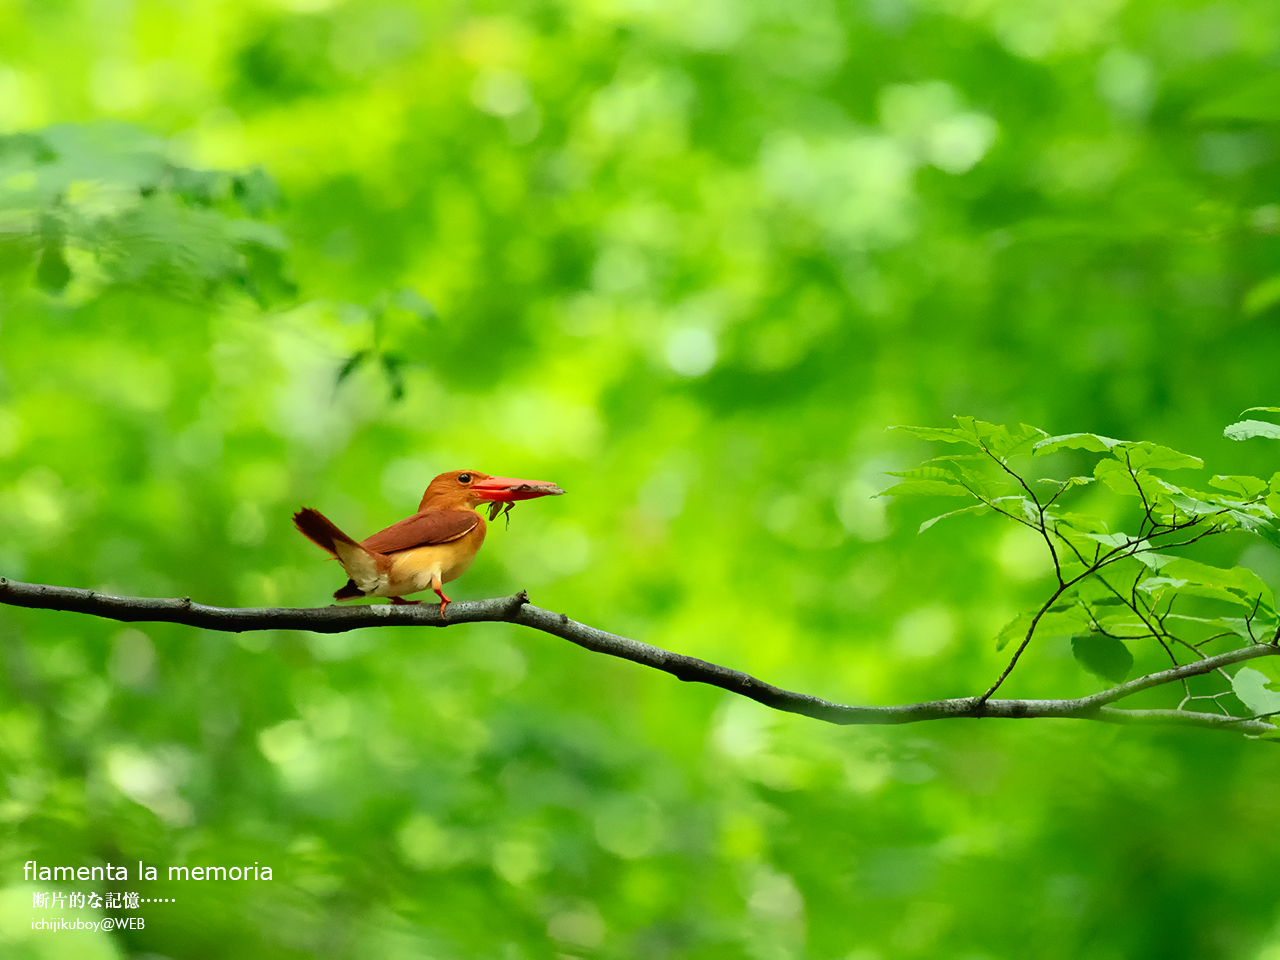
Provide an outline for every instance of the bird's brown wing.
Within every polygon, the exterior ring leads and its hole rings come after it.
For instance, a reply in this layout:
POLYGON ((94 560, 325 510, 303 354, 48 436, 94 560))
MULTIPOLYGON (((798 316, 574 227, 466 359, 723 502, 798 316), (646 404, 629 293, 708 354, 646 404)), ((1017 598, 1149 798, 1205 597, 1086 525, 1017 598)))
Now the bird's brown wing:
POLYGON ((472 531, 482 520, 473 510, 455 509, 451 510, 431 510, 417 513, 367 538, 360 544, 368 550, 378 553, 387 554, 422 546, 446 543, 462 538, 472 531))

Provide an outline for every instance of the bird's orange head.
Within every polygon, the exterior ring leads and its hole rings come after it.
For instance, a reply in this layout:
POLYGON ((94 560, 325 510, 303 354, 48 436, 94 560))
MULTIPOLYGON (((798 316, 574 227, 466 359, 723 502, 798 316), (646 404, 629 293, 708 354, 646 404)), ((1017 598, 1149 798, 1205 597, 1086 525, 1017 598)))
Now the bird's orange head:
POLYGON ((497 477, 470 470, 457 470, 441 474, 432 480, 425 492, 418 511, 429 509, 474 508, 483 503, 511 504, 517 501, 546 496, 562 495, 564 491, 554 483, 505 477, 497 477))

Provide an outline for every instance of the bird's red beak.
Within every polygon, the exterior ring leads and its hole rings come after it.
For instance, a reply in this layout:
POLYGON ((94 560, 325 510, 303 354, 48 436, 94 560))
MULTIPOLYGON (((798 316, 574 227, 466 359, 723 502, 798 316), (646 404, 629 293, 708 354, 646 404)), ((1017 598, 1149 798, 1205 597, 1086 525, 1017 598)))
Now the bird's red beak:
POLYGON ((502 477, 490 477, 474 483, 471 488, 472 492, 482 500, 509 503, 546 496, 564 495, 564 491, 558 485, 549 482, 502 477))

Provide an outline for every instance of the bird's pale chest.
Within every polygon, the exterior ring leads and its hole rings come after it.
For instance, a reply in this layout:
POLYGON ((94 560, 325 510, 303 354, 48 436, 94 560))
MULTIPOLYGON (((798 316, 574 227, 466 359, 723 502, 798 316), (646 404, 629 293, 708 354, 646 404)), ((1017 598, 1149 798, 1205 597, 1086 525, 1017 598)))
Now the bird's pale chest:
POLYGON ((471 565, 485 538, 485 525, 482 519, 474 528, 459 539, 445 543, 420 546, 389 555, 391 565, 387 582, 374 594, 380 596, 401 596, 429 589, 433 576, 439 576, 441 581, 447 583, 462 575, 471 565))

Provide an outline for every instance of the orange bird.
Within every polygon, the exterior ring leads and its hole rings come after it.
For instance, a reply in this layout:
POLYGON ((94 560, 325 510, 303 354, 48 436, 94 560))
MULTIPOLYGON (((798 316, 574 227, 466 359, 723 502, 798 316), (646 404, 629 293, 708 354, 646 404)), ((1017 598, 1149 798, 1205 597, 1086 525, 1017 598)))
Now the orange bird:
POLYGON ((392 604, 414 604, 402 597, 431 588, 439 597, 442 618, 450 599, 443 593, 443 584, 458 578, 469 568, 486 536, 486 522, 474 508, 487 503, 492 521, 504 508, 508 514, 516 501, 565 493, 554 483, 485 475, 476 471, 460 470, 437 475, 427 487, 416 513, 357 543, 318 511, 306 507, 293 516, 299 532, 339 560, 350 580, 333 595, 339 601, 368 597, 390 598, 392 604))

